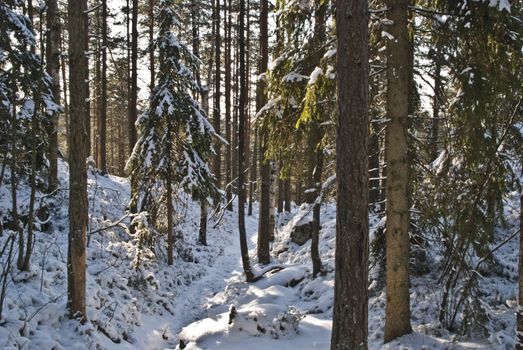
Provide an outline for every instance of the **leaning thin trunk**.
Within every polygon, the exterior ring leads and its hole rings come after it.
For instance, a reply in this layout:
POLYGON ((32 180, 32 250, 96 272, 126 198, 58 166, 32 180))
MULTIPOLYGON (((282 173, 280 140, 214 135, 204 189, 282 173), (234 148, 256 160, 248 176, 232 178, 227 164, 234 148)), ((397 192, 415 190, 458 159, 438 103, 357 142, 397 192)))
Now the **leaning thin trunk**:
POLYGON ((313 122, 310 126, 308 145, 307 151, 309 156, 308 161, 307 188, 307 192, 305 196, 307 203, 313 206, 313 212, 311 251, 311 255, 313 266, 313 276, 316 277, 321 271, 321 260, 319 252, 320 211, 321 198, 317 198, 321 195, 321 179, 323 168, 323 151, 319 146, 322 136, 322 132, 317 122, 313 122))
MULTIPOLYGON (((317 198, 314 204, 313 213, 313 226, 311 244, 311 255, 313 267, 313 277, 315 277, 322 272, 322 264, 320 255, 319 250, 319 238, 321 226, 320 214, 321 206, 321 198, 317 198)), ((315 187, 317 196, 321 196, 321 179, 323 168, 323 151, 318 149, 315 153, 317 158, 314 177, 316 183, 315 187)))
MULTIPOLYGON (((10 178, 11 186, 12 208, 12 217, 13 223, 18 234, 18 247, 17 268, 22 271, 23 268, 24 246, 24 233, 20 226, 17 205, 17 164, 16 160, 17 148, 17 129, 18 125, 17 121, 16 104, 16 86, 13 86, 12 91, 13 91, 12 98, 11 129, 11 180, 10 178)), ((14 67, 13 71, 17 71, 16 67, 14 67)), ((12 81, 15 82, 14 76, 12 81)))
POLYGON ((23 264, 22 269, 24 271, 30 271, 30 262, 33 246, 33 239, 34 231, 33 233, 34 214, 36 187, 36 176, 37 166, 36 162, 37 148, 37 136, 36 134, 38 126, 37 120, 38 116, 39 103, 38 96, 35 104, 32 118, 31 133, 31 169, 30 182, 31 186, 28 217, 27 230, 27 242, 23 264))
POLYGON ((239 118, 238 147, 238 215, 240 243, 241 249, 242 263, 247 282, 254 280, 254 275, 251 269, 250 265, 247 242, 245 223, 245 215, 244 211, 245 199, 244 169, 245 159, 245 143, 246 99, 247 91, 245 65, 245 47, 244 36, 245 14, 245 5, 244 0, 240 0, 239 29, 239 47, 240 69, 239 80, 240 78, 239 104, 239 108, 238 112, 239 118))

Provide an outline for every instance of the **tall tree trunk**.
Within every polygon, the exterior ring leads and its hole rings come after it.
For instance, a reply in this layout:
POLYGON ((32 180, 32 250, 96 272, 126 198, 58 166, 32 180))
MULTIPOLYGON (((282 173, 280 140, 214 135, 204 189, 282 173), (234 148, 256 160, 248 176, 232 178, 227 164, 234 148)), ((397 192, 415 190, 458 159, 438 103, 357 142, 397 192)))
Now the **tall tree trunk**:
MULTIPOLYGON (((321 198, 314 202, 313 215, 313 226, 311 238, 311 256, 313 267, 313 277, 317 277, 322 270, 322 266, 321 259, 319 251, 319 238, 321 226, 320 216, 321 204, 321 198)), ((315 189, 316 196, 321 196, 321 178, 323 170, 323 151, 318 149, 315 153, 317 158, 316 161, 316 167, 314 173, 314 179, 316 183, 315 189)))
POLYGON ((131 153, 137 141, 137 134, 135 124, 137 117, 137 92, 138 88, 137 83, 138 37, 138 0, 132 0, 132 15, 131 38, 131 63, 131 75, 130 92, 129 109, 128 122, 129 144, 129 152, 131 153))
POLYGON ((283 166, 283 161, 280 156, 280 158, 278 164, 278 175, 277 184, 278 188, 277 199, 277 210, 278 214, 283 212, 284 196, 284 181, 281 176, 281 174, 283 166))
MULTIPOLYGON (((314 119, 309 123, 309 128, 307 144, 307 162, 308 166, 307 173, 307 193, 305 196, 307 202, 314 205, 311 240, 311 254, 313 266, 313 276, 316 277, 321 271, 321 261, 319 251, 320 215, 321 196, 321 180, 323 169, 323 151, 321 146, 321 142, 324 136, 324 131, 320 124, 323 119, 314 119)), ((308 70, 312 72, 313 67, 319 64, 323 55, 323 49, 318 50, 316 47, 321 46, 326 40, 325 20, 327 12, 326 3, 317 0, 315 3, 315 19, 313 45, 312 49, 314 50, 311 56, 311 66, 308 70)))
MULTIPOLYGON (((125 176, 125 163, 126 159, 125 152, 125 129, 127 113, 118 113, 116 118, 113 119, 118 131, 117 134, 117 139, 116 139, 118 151, 118 166, 119 176, 125 176)), ((128 101, 127 95, 127 91, 123 85, 123 81, 119 85, 122 97, 125 96, 125 101, 128 101)), ((125 102, 121 105, 122 111, 129 106, 125 102)), ((114 133, 109 134, 113 137, 113 145, 114 143, 114 133)), ((127 84, 124 85, 127 87, 127 84)))
POLYGON ((520 184, 521 189, 520 200, 520 230, 519 257, 519 293, 517 313, 517 320, 516 343, 516 350, 523 350, 523 184, 520 184))
POLYGON ((167 193, 166 197, 167 215, 167 262, 169 266, 172 266, 174 261, 173 252, 174 245, 173 218, 172 190, 171 178, 167 176, 166 187, 167 193))
POLYGON ((207 204, 206 200, 201 200, 200 203, 200 219, 199 236, 198 243, 202 245, 207 245, 207 238, 206 240, 207 232, 207 204))
POLYGON ((232 23, 231 25, 232 18, 231 14, 232 6, 232 0, 224 0, 224 8, 225 12, 224 17, 225 23, 224 27, 225 31, 224 38, 225 36, 225 78, 224 76, 225 84, 225 135, 226 139, 229 144, 226 147, 226 181, 225 179, 226 192, 227 210, 233 211, 232 196, 232 153, 237 151, 232 148, 231 121, 231 33, 232 23))
MULTIPOLYGON (((155 84, 155 56, 154 33, 154 6, 155 0, 149 0, 148 5, 149 37, 149 48, 150 82, 150 86, 149 86, 151 93, 153 89, 155 84)), ((193 0, 193 7, 196 7, 196 2, 193 0)), ((193 41, 195 40, 194 35, 194 24, 193 27, 193 41)), ((195 16, 193 13, 193 19, 195 16)))
POLYGON ((87 141, 88 134, 86 129, 89 125, 84 122, 88 117, 87 99, 88 95, 88 87, 86 83, 88 76, 86 49, 85 45, 87 41, 88 31, 86 18, 87 0, 68 0, 69 55, 70 89, 70 126, 69 139, 70 151, 69 200, 69 234, 68 257, 68 307, 71 317, 85 319, 87 315, 85 306, 86 286, 86 235, 88 216, 86 158, 88 145, 87 141))
POLYGON ((276 225, 276 203, 277 195, 276 197, 277 181, 277 174, 276 163, 274 160, 270 160, 270 176, 269 199, 270 204, 269 207, 269 233, 270 241, 274 241, 275 237, 276 225))
MULTIPOLYGON (((12 103, 11 118, 11 165, 11 177, 10 181, 11 183, 12 211, 12 219, 16 230, 18 234, 18 246, 17 267, 19 270, 23 270, 24 247, 25 247, 24 240, 24 233, 22 228, 20 227, 17 200, 18 171, 16 153, 17 155, 17 143, 18 137, 17 132, 18 128, 17 111, 16 107, 17 97, 16 90, 17 92, 16 77, 12 76, 12 95, 11 99, 12 103)), ((17 72, 17 64, 13 68, 13 72, 17 72)))
POLYGON ((255 189, 256 191, 257 173, 258 151, 259 147, 258 134, 258 129, 256 125, 253 130, 254 134, 254 141, 252 154, 250 168, 249 194, 249 198, 248 215, 252 216, 253 209, 254 195, 255 189))
MULTIPOLYGON (((127 118, 126 127, 127 139, 128 143, 127 147, 129 147, 131 143, 131 135, 135 127, 132 128, 131 113, 131 93, 132 89, 131 85, 131 49, 132 45, 131 38, 131 0, 126 0, 126 14, 125 18, 126 22, 126 69, 127 97, 127 118)), ((132 152, 134 144, 128 151, 129 156, 132 152)), ((134 190, 131 186, 131 192, 134 190)))
MULTIPOLYGON (((238 107, 239 85, 239 58, 238 41, 234 42, 233 63, 233 71, 234 77, 232 91, 233 89, 233 95, 232 102, 233 107, 232 126, 232 182, 233 193, 237 193, 236 186, 237 188, 238 164, 238 151, 237 153, 238 145, 238 107)), ((238 38, 238 26, 235 26, 236 29, 235 34, 233 37, 238 38)))
POLYGON ((308 156, 307 183, 307 187, 305 195, 304 195, 306 202, 313 206, 313 217, 311 238, 311 255, 313 267, 313 276, 316 277, 321 271, 321 260, 319 252, 319 232, 321 227, 320 220, 321 199, 317 199, 321 192, 321 179, 323 168, 323 150, 319 147, 323 134, 317 122, 313 121, 310 125, 310 129, 308 137, 308 143, 307 152, 308 156))
MULTIPOLYGON (((66 62, 65 55, 62 55, 61 60, 61 70, 63 86, 64 94, 63 93, 64 116, 65 121, 66 139, 66 150, 65 157, 68 161, 69 157, 69 142, 68 144, 69 136, 68 138, 69 130, 69 112, 68 91, 67 87, 66 68, 66 62)), ((64 52, 64 43, 63 45, 64 38, 60 37, 60 52, 64 52)))
POLYGON ((245 155, 245 140, 246 98, 247 94, 245 60, 245 0, 239 0, 239 54, 240 72, 239 76, 240 82, 238 114, 239 116, 238 149, 238 215, 240 243, 241 249, 242 263, 247 282, 254 280, 254 275, 251 269, 250 265, 245 224, 245 215, 244 211, 245 199, 244 173, 245 155))
MULTIPOLYGON (((89 73, 90 75, 89 66, 89 56, 85 56, 86 63, 83 68, 86 71, 82 74, 86 77, 86 96, 85 98, 86 118, 84 119, 86 136, 85 141, 86 142, 85 153, 87 159, 91 154, 91 113, 90 92, 89 73)), ((89 52, 89 34, 86 28, 86 33, 84 37, 84 51, 85 53, 89 52)), ((89 29, 89 18, 87 14, 83 16, 84 20, 84 27, 89 29)))
MULTIPOLYGON (((199 22, 200 15, 199 2, 196 0, 192 0, 191 7, 192 36, 192 46, 193 54, 200 58, 199 22)), ((198 240, 200 244, 207 245, 207 206, 207 198, 200 198, 200 217, 199 238, 198 240)), ((196 78, 200 89, 199 92, 203 109, 207 112, 208 108, 207 94, 207 90, 201 86, 201 78, 199 70, 196 70, 196 78)))
MULTIPOLYGON (((137 141, 137 133, 135 125, 137 118, 137 72, 138 38, 137 26, 138 16, 138 0, 132 0, 132 19, 129 18, 129 0, 127 2, 128 7, 127 22, 127 36, 128 48, 130 45, 130 52, 128 49, 128 64, 130 67, 130 72, 128 68, 128 76, 129 82, 128 89, 129 93, 128 108, 128 121, 127 125, 128 131, 129 154, 132 154, 135 145, 137 141), (132 21, 130 32, 129 30, 129 24, 130 20, 132 21)), ((138 209, 137 188, 136 188, 138 179, 131 175, 131 198, 130 213, 136 213, 138 209)), ((134 231, 133 225, 131 225, 129 230, 134 231)))
POLYGON ((302 203, 302 191, 303 193, 302 185, 301 174, 299 174, 300 178, 300 179, 297 180, 295 186, 295 193, 296 203, 297 205, 301 205, 302 203))
POLYGON ((386 297, 387 301, 384 339, 386 343, 412 331, 410 321, 409 268, 409 199, 408 195, 409 175, 407 137, 408 133, 409 89, 410 84, 408 63, 410 52, 407 28, 407 15, 409 0, 387 0, 389 11, 388 18, 392 21, 387 31, 396 39, 387 41, 387 85, 386 106, 387 116, 390 121, 386 130, 387 194, 386 217, 386 297))
POLYGON ((336 70, 337 74, 338 100, 338 124, 336 169, 337 177, 337 202, 334 300, 331 350, 367 350, 368 316, 368 157, 367 149, 368 135, 368 2, 364 0, 345 1, 336 0, 336 30, 338 42, 336 70))
POLYGON ((439 94, 441 87, 441 65, 439 61, 439 57, 435 57, 434 83, 433 110, 431 132, 431 140, 430 147, 431 157, 431 161, 434 161, 438 156, 439 125, 440 103, 441 96, 439 94))
MULTIPOLYGON (((61 31, 57 0, 47 0, 47 24, 48 30, 46 38, 47 41, 46 46, 46 71, 52 79, 52 91, 56 101, 60 101, 60 41, 61 31)), ((49 147, 48 151, 49 167, 48 192, 51 193, 58 187, 58 179, 57 175, 58 171, 58 128, 59 114, 55 113, 51 121, 48 132, 49 136, 49 147)))
POLYGON ((290 213, 291 211, 291 181, 290 177, 284 180, 284 208, 285 212, 290 213))
MULTIPOLYGON (((215 59, 215 68, 214 94, 213 117, 213 126, 216 132, 219 134, 221 133, 221 112, 220 108, 221 92, 221 48, 220 25, 220 0, 215 0, 213 11, 214 17, 213 19, 215 27, 215 45, 214 49, 215 59)), ((213 170, 216 180, 216 185, 219 189, 221 186, 221 141, 217 139, 214 145, 215 153, 213 161, 213 170)))
POLYGON ((107 48, 108 44, 107 35, 108 37, 107 28, 107 22, 108 18, 107 7, 107 0, 102 0, 102 13, 101 34, 102 38, 101 59, 101 83, 100 110, 98 123, 99 133, 99 144, 98 148, 99 156, 99 161, 98 165, 104 175, 107 173, 107 139, 106 135, 107 123, 107 48))
MULTIPOLYGON (((29 203, 29 207, 27 227, 27 244, 26 246, 22 269, 24 271, 30 271, 30 260, 32 253, 34 231, 33 233, 35 199, 36 191, 37 156, 37 131, 39 127, 38 124, 38 115, 41 101, 39 96, 40 92, 40 87, 38 86, 35 91, 35 95, 30 135, 31 139, 31 164, 30 183, 31 187, 29 203)), ((41 64, 43 68, 44 64, 42 60, 41 64)), ((38 72, 41 74, 44 72, 38 72)))
POLYGON ((369 201, 371 208, 375 208, 374 206, 380 199, 380 156, 379 131, 380 127, 376 122, 371 122, 371 129, 369 139, 369 201))
MULTIPOLYGON (((251 139, 251 131, 250 98, 251 93, 250 84, 251 59, 250 58, 250 44, 251 32, 249 29, 246 33, 245 50, 245 65, 246 93, 245 100, 246 98, 245 107, 245 135, 244 133, 245 141, 245 150, 244 171, 245 186, 246 199, 247 197, 247 185, 249 184, 250 170, 250 163, 251 151, 250 147, 251 139)), ((246 0, 246 28, 251 28, 250 9, 251 0, 246 0)))
MULTIPOLYGON (((269 223, 270 219, 270 166, 269 162, 265 160, 265 153, 267 149, 268 135, 266 128, 259 128, 259 145, 260 179, 261 183, 260 188, 260 199, 258 229, 257 252, 259 264, 268 264, 270 261, 270 227, 269 223)), ((257 81, 256 104, 256 110, 259 111, 264 107, 267 102, 267 83, 264 75, 268 67, 268 0, 261 0, 261 9, 259 21, 260 31, 260 57, 258 69, 258 74, 261 78, 257 81)))
POLYGON ((100 12, 101 6, 95 11, 96 22, 95 37, 96 43, 95 50, 95 65, 94 88, 93 110, 94 110, 93 126, 94 134, 93 138, 94 140, 94 152, 93 156, 98 168, 101 168, 99 155, 100 137, 100 123, 102 111, 102 105, 101 100, 102 96, 101 89, 101 41, 101 17, 100 12))

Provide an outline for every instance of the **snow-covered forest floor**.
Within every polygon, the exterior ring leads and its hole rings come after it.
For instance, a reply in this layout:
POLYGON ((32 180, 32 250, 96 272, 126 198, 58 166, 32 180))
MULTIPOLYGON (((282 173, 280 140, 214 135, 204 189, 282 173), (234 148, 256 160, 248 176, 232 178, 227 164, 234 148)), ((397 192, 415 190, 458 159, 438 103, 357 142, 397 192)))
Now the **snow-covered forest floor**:
MULTIPOLYGON (((153 243, 159 261, 143 259, 139 271, 133 268, 137 252, 137 244, 127 231, 117 225, 88 235, 87 278, 87 305, 89 322, 83 325, 68 319, 66 312, 68 210, 67 199, 68 177, 67 164, 60 163, 60 189, 54 197, 37 195, 37 206, 47 206, 50 216, 47 221, 43 213, 37 230, 30 272, 20 272, 12 265, 8 283, 3 318, 0 322, 0 349, 251 349, 328 349, 330 345, 334 274, 335 206, 329 203, 322 205, 322 224, 320 248, 325 274, 313 280, 311 274, 310 241, 301 246, 291 242, 290 235, 294 224, 308 221, 311 214, 305 205, 278 217, 278 232, 272 247, 273 269, 256 283, 246 284, 242 274, 236 212, 226 212, 218 226, 211 218, 208 227, 208 246, 198 246, 199 205, 190 202, 177 204, 178 215, 177 236, 183 236, 183 243, 176 244, 174 267, 165 265, 164 241, 153 243)), ((379 269, 372 268, 369 310, 369 344, 372 349, 514 349, 515 308, 517 296, 518 237, 494 252, 499 268, 481 277, 480 287, 489 308, 485 335, 475 334, 465 337, 442 329, 436 321, 442 290, 436 282, 438 278, 437 268, 430 273, 411 277, 411 302, 414 333, 390 344, 383 345, 385 295, 381 287, 379 269)), ((125 208, 129 200, 129 185, 126 179, 98 174, 89 170, 89 193, 90 232, 109 226, 125 216, 125 208)), ((518 224, 519 204, 515 192, 513 197, 506 200, 505 217, 507 226, 497 230, 498 242, 509 236, 518 224)), ((11 203, 8 169, 0 188, 0 221, 10 211, 11 203)), ((253 216, 245 218, 252 262, 255 263, 257 209, 255 205, 253 216)), ((21 182, 18 189, 19 210, 22 214, 28 212, 29 186, 21 182)), ((435 248, 427 251, 428 261, 436 267, 441 258, 435 248)), ((1 249, 12 232, 6 222, 1 222, 4 228, 0 243, 1 249)), ((1 269, 7 265, 5 254, 0 257, 1 269)), ((254 264, 255 271, 261 272, 263 268, 254 264)))

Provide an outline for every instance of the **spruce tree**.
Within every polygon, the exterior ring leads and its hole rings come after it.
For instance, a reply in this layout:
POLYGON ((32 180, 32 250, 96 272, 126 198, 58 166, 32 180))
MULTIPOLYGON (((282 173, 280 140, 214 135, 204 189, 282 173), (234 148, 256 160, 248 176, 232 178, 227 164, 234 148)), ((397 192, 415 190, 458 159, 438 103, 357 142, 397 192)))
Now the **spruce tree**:
POLYGON ((159 66, 156 75, 156 84, 151 94, 148 108, 137 120, 140 136, 134 149, 128 164, 133 185, 137 190, 131 201, 141 211, 144 207, 145 195, 149 194, 148 200, 153 200, 154 190, 159 184, 165 193, 164 202, 167 209, 167 237, 168 263, 173 264, 172 251, 174 243, 172 221, 173 212, 172 197, 175 190, 182 190, 194 198, 202 200, 217 194, 213 176, 206 161, 212 153, 212 138, 217 135, 207 119, 204 111, 190 92, 201 90, 194 73, 201 61, 180 41, 174 31, 182 29, 176 13, 177 6, 174 0, 162 0, 160 4, 159 29, 156 43, 159 55, 159 66))
POLYGON ((21 270, 29 270, 33 244, 33 226, 35 210, 36 192, 36 180, 39 172, 45 169, 45 164, 41 149, 45 149, 48 145, 47 132, 52 121, 60 110, 54 99, 51 78, 45 71, 44 62, 40 55, 36 53, 37 41, 31 20, 23 14, 23 7, 21 3, 14 1, 0 4, 0 79, 0 137, 0 149, 5 156, 4 162, 9 161, 11 172, 12 217, 18 236, 18 246, 17 267, 21 270), (23 229, 19 224, 19 218, 17 206, 17 190, 18 184, 25 176, 29 176, 29 184, 31 188, 28 206, 27 241, 23 229))

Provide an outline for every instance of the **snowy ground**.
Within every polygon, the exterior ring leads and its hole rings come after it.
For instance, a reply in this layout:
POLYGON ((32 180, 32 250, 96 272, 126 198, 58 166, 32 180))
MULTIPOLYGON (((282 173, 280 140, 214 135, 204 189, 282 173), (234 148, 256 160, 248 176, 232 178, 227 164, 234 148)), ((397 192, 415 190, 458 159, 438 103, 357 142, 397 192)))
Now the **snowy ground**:
MULTIPOLYGON (((320 240, 320 250, 326 275, 315 279, 311 278, 310 241, 301 247, 289 241, 292 224, 306 220, 310 215, 308 208, 294 208, 295 214, 286 226, 281 226, 276 241, 272 246, 273 264, 287 266, 283 270, 267 275, 268 277, 252 284, 244 283, 241 275, 235 273, 229 278, 226 289, 217 294, 206 304, 210 306, 207 318, 193 323, 184 328, 180 334, 181 344, 177 349, 245 349, 246 343, 250 349, 329 349, 332 311, 334 272, 335 224, 335 205, 327 204, 322 207, 322 228, 320 240), (237 315, 231 319, 231 308, 233 304, 237 315)), ((490 306, 489 313, 491 320, 487 325, 489 334, 485 336, 473 336, 468 339, 442 329, 436 320, 441 290, 436 283, 436 275, 426 275, 411 278, 411 296, 413 333, 389 344, 383 345, 385 295, 384 290, 377 290, 369 303, 369 348, 386 350, 451 349, 514 349, 514 337, 518 248, 519 240, 515 238, 496 252, 496 257, 502 267, 503 274, 483 277, 482 290, 490 306)), ((518 223, 518 194, 513 192, 513 197, 508 200, 505 215, 509 227, 497 232, 500 241, 511 233, 518 223)), ((255 246, 255 236, 251 236, 251 247, 255 246)))
MULTIPOLYGON (((88 285, 87 298, 89 323, 82 325, 68 319, 65 310, 66 299, 67 195, 67 165, 62 163, 60 167, 61 189, 56 196, 43 198, 51 213, 50 227, 37 232, 31 273, 20 273, 14 267, 10 276, 3 318, 0 322, 0 349, 282 349, 329 349, 332 312, 335 233, 335 207, 331 204, 323 205, 320 250, 326 274, 316 279, 311 279, 310 242, 300 246, 290 242, 291 225, 310 216, 306 208, 293 208, 293 215, 285 214, 278 226, 278 234, 272 248, 274 266, 278 265, 284 269, 271 271, 256 283, 246 284, 243 280, 239 248, 236 213, 226 213, 217 228, 210 219, 207 248, 197 245, 199 205, 179 205, 179 234, 183 235, 185 243, 177 246, 175 265, 170 268, 162 262, 147 261, 139 271, 130 267, 137 251, 132 239, 124 229, 116 227, 90 235, 88 254, 88 285)), ((514 239, 495 254, 505 273, 483 277, 483 288, 493 318, 489 324, 489 336, 466 339, 442 330, 435 321, 440 291, 431 275, 413 278, 411 294, 413 333, 392 344, 382 345, 384 317, 384 292, 378 288, 373 293, 369 307, 369 343, 371 349, 513 349, 518 240, 514 239)), ((105 227, 123 217, 129 197, 129 186, 127 180, 111 176, 102 176, 91 171, 89 175, 90 230, 105 227)), ((254 216, 245 218, 253 265, 256 240, 257 210, 255 206, 254 216)), ((8 174, 0 188, 0 221, 10 209, 8 174)), ((517 224, 518 208, 514 199, 509 200, 505 215, 510 226, 517 224)), ((27 212, 28 188, 21 184, 19 190, 19 212, 27 212)), ((164 261, 163 241, 158 241, 155 250, 160 260, 164 261)), ((11 232, 4 228, 4 235, 0 237, 0 248, 11 232)), ((496 233, 503 237, 513 230, 509 227, 496 233)), ((0 257, 0 264, 6 264, 5 257, 0 257)), ((255 271, 261 271, 261 267, 254 265, 255 271)))

